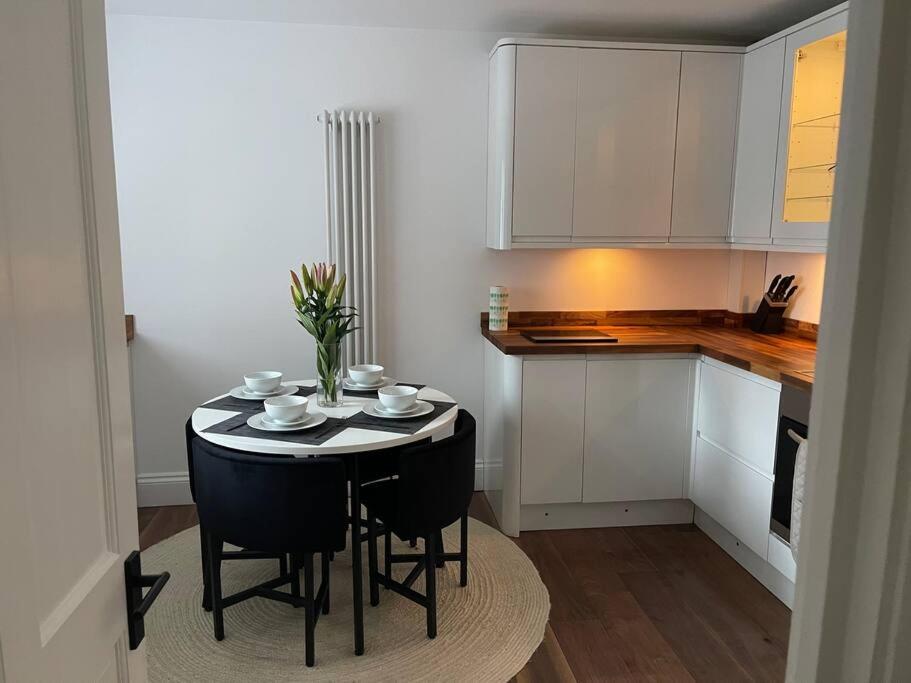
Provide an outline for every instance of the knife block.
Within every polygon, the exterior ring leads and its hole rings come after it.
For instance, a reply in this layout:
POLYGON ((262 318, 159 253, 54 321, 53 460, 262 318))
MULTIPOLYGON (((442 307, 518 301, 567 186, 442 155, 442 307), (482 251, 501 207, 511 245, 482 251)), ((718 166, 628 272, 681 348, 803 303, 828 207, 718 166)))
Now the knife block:
POLYGON ((750 327, 754 332, 761 333, 780 333, 783 329, 784 323, 783 315, 788 306, 788 302, 773 302, 767 293, 760 302, 759 306, 750 323, 750 327))

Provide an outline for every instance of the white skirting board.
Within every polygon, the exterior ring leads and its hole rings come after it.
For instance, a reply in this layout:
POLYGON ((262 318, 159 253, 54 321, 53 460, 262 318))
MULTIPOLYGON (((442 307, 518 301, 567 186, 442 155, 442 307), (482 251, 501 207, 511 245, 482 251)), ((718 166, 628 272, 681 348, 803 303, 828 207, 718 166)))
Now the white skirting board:
MULTIPOLYGON (((188 471, 182 472, 170 472, 147 474, 141 474, 137 476, 137 502, 139 507, 151 507, 192 504, 190 492, 188 471)), ((475 490, 480 491, 484 489, 485 465, 479 459, 476 463, 475 476, 475 490)))
POLYGON ((694 523, 774 595, 789 608, 793 607, 795 584, 776 569, 768 562, 750 549, 702 510, 696 507, 694 523))
POLYGON ((151 507, 192 504, 192 500, 190 492, 188 471, 181 472, 169 472, 146 474, 138 474, 137 479, 137 503, 139 507, 151 507))

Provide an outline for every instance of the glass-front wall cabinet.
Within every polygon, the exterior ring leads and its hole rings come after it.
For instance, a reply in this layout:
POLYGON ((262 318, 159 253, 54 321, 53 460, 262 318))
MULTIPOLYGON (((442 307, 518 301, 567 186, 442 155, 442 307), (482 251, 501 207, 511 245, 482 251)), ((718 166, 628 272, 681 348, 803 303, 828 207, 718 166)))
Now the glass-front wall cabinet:
POLYGON ((844 75, 846 31, 841 31, 795 48, 793 55, 793 76, 791 96, 784 199, 781 219, 786 223, 827 223, 830 218, 837 161, 837 150, 844 75))

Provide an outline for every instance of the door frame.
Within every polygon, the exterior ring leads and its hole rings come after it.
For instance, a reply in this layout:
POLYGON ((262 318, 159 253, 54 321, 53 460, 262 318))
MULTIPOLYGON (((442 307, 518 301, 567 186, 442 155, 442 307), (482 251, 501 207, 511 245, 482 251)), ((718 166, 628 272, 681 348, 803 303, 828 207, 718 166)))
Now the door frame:
POLYGON ((809 466, 787 674, 788 681, 908 680, 911 675, 911 561, 911 309, 908 305, 911 278, 911 54, 906 38, 911 30, 911 5, 905 0, 866 0, 852 4, 849 18, 845 89, 836 189, 827 260, 817 371, 811 411, 809 466))

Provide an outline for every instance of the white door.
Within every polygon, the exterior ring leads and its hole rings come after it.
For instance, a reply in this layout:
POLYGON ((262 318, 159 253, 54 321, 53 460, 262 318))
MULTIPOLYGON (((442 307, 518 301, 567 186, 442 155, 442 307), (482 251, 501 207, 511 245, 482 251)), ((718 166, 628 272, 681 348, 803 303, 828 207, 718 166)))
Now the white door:
POLYGON ((516 66, 512 228, 514 237, 533 237, 538 238, 569 237, 572 225, 574 132, 576 109, 579 55, 580 49, 561 47, 519 46, 516 66))
POLYGON ((696 440, 694 474, 691 495, 693 502, 763 559, 767 558, 773 486, 773 479, 699 436, 696 440))
POLYGON ((836 167, 845 58, 845 43, 848 14, 846 10, 787 36, 784 60, 784 72, 781 98, 776 177, 771 228, 772 239, 777 243, 807 244, 826 246, 836 167), (815 51, 806 49, 816 45, 815 51))
POLYGON ((671 232, 671 241, 725 242, 729 230, 735 144, 742 56, 738 54, 683 52, 681 69, 671 232))
POLYGON ((582 49, 576 129, 573 239, 599 241, 667 241, 670 229, 678 93, 681 53, 673 51, 582 49))
POLYGON ((691 442, 690 435, 692 408, 694 361, 688 358, 668 359, 615 359, 588 361, 587 368, 584 443, 584 471, 583 502, 604 502, 673 499, 684 498, 685 471, 691 442))
POLYGON ((128 651, 124 559, 137 545, 135 481, 108 88, 103 0, 22 2, 0 2, 0 352, 3 389, 0 401, 0 468, 0 682, 145 681, 144 650, 128 651))
POLYGON ((582 359, 566 360, 539 360, 530 358, 523 361, 521 461, 521 505, 582 502, 583 444, 585 405, 586 360, 582 359))
POLYGON ((783 38, 744 55, 737 143, 731 235, 734 242, 766 244, 771 243, 771 221, 777 156, 783 68, 786 42, 783 38))

